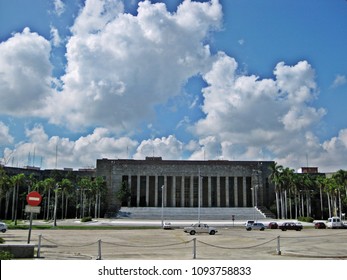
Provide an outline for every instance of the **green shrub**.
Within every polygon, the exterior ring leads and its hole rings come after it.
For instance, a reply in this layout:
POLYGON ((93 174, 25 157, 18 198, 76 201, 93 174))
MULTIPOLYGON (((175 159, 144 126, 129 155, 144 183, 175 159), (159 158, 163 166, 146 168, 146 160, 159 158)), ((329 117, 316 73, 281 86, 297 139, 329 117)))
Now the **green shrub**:
POLYGON ((10 252, 6 251, 0 251, 0 260, 10 260, 14 257, 13 256, 10 252))
POLYGON ((87 222, 92 221, 92 217, 88 216, 89 217, 83 217, 81 220, 81 222, 87 222))
POLYGON ((5 241, 1 236, 0 238, 0 244, 6 243, 5 242, 5 241))
POLYGON ((314 220, 314 218, 310 217, 298 217, 298 221, 312 223, 314 220))

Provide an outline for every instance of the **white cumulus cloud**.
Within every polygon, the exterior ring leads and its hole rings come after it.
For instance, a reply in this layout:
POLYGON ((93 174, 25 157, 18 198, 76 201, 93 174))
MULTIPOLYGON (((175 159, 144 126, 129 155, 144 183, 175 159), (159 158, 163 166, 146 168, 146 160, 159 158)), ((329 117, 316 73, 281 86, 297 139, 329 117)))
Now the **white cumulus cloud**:
POLYGON ((305 153, 308 146, 307 141, 307 135, 327 112, 322 108, 315 108, 310 104, 318 96, 314 71, 309 63, 305 61, 301 61, 291 67, 281 62, 276 65, 273 79, 260 79, 258 76, 239 74, 237 61, 223 53, 220 53, 211 70, 205 74, 204 78, 208 85, 203 91, 204 99, 203 110, 206 116, 197 122, 193 130, 201 139, 205 139, 204 147, 218 140, 221 146, 221 151, 215 148, 215 152, 209 156, 213 158, 218 158, 222 155, 225 159, 241 159, 245 160, 256 159, 285 159, 289 154, 296 154, 305 153))
POLYGON ((96 159, 105 158, 128 158, 129 154, 133 152, 138 145, 137 141, 131 139, 127 137, 116 138, 110 135, 109 131, 104 128, 97 128, 90 134, 82 136, 75 140, 58 136, 53 136, 49 137, 45 131, 43 125, 37 125, 32 128, 26 130, 26 134, 27 140, 16 144, 13 149, 5 149, 5 158, 14 158, 14 164, 19 166, 30 165, 40 166, 44 168, 62 168, 66 167, 70 168, 95 167, 96 159), (30 154, 30 161, 28 156, 30 154))
POLYGON ((184 144, 180 141, 174 136, 170 135, 171 136, 165 137, 146 140, 143 140, 137 148, 135 153, 133 157, 135 159, 143 159, 146 157, 150 157, 154 156, 157 157, 161 157, 165 160, 170 160, 170 159, 174 160, 181 159, 184 149, 184 144))
POLYGON ((0 145, 4 145, 12 143, 14 139, 12 135, 11 135, 9 131, 9 127, 4 124, 4 123, 0 121, 0 145))
POLYGON ((59 16, 63 14, 65 10, 65 3, 61 0, 54 0, 54 9, 55 13, 59 16))
POLYGON ((25 28, 22 33, 17 33, 6 41, 0 43, 0 110, 2 114, 18 116, 37 115, 41 114, 40 110, 45 105, 45 101, 51 91, 51 75, 52 67, 50 61, 50 55, 51 47, 49 41, 36 33, 31 32, 29 28, 25 28))
POLYGON ((334 81, 333 82, 332 87, 335 88, 343 85, 347 83, 347 79, 345 75, 337 75, 334 81))
POLYGON ((53 46, 58 47, 62 44, 62 40, 59 34, 59 33, 58 29, 53 26, 51 26, 51 38, 53 39, 51 39, 53 46))
POLYGON ((57 93, 51 101, 45 112, 52 122, 66 124, 71 128, 76 129, 87 126, 100 125, 120 131, 131 130, 136 124, 150 118, 154 115, 154 105, 166 102, 171 97, 181 93, 182 87, 191 76, 207 71, 210 64, 211 56, 209 45, 205 43, 210 31, 219 27, 222 16, 221 6, 218 2, 204 3, 185 1, 179 6, 176 13, 167 12, 165 5, 161 3, 153 4, 148 1, 140 2, 136 16, 123 13, 122 3, 118 1, 102 1, 88 0, 71 29, 73 33, 67 44, 67 61, 66 74, 62 77, 63 87, 62 92, 57 93))

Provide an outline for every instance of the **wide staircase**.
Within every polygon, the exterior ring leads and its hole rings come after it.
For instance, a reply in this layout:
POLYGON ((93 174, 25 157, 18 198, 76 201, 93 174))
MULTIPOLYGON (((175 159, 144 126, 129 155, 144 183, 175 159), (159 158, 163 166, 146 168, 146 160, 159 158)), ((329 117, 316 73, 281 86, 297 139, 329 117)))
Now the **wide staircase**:
MULTIPOLYGON (((162 215, 167 220, 194 220, 198 218, 199 212, 199 208, 182 207, 182 208, 167 207, 163 208, 157 207, 122 207, 118 213, 116 218, 145 219, 150 219, 154 220, 161 219, 162 215)), ((265 214, 256 207, 243 207, 221 208, 208 208, 200 207, 200 218, 204 220, 231 220, 234 218, 235 221, 240 220, 257 220, 269 218, 265 214)))

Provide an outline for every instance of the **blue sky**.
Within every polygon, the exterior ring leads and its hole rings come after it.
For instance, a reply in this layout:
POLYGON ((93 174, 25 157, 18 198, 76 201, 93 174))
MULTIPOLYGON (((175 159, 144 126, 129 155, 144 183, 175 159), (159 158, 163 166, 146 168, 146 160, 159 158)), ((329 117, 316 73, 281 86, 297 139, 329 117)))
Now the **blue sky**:
POLYGON ((321 171, 333 171, 347 168, 347 123, 344 115, 347 99, 347 2, 343 0, 278 1, 274 0, 148 1, 93 0, 81 1, 16 0, 11 1, 0 0, 0 163, 12 166, 34 165, 44 168, 81 168, 95 166, 97 158, 129 158, 140 159, 154 155, 169 159, 274 160, 283 165, 296 169, 307 165, 318 166, 321 171))

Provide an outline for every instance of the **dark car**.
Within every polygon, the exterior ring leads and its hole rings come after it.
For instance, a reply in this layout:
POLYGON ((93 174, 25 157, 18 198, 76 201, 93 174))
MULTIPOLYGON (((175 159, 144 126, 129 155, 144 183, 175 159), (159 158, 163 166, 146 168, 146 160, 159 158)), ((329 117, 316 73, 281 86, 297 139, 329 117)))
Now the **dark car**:
POLYGON ((303 228, 302 224, 298 223, 290 222, 286 222, 282 224, 279 227, 282 231, 291 230, 301 231, 303 228))
POLYGON ((268 229, 278 229, 278 224, 275 222, 270 222, 268 225, 268 229))
POLYGON ((323 222, 316 222, 314 225, 315 229, 326 229, 326 224, 323 222))

